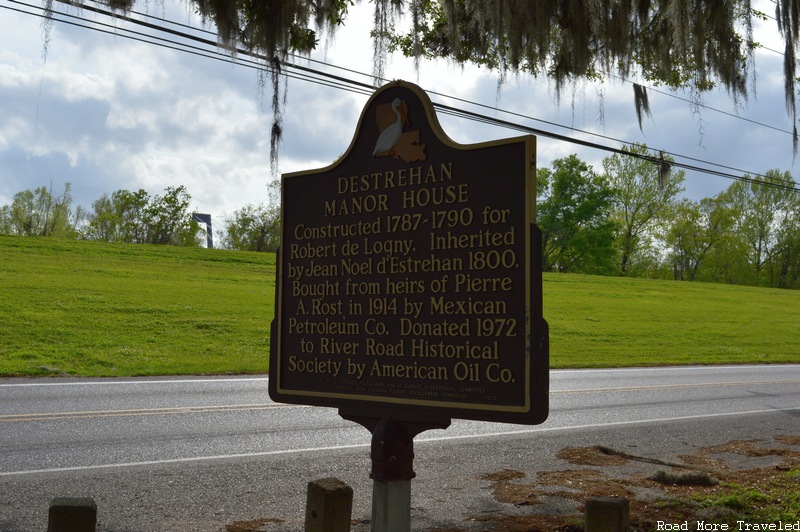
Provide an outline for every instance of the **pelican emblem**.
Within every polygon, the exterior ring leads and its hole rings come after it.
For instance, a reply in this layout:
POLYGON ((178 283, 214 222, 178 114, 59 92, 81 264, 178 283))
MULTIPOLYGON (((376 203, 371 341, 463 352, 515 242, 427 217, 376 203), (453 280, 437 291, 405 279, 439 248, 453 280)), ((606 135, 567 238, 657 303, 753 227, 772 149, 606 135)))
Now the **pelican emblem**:
POLYGON ((392 101, 391 108, 396 117, 396 121, 387 126, 381 131, 372 154, 373 157, 389 156, 394 158, 395 154, 394 149, 402 134, 404 124, 408 124, 408 120, 406 106, 404 102, 397 97, 392 101))

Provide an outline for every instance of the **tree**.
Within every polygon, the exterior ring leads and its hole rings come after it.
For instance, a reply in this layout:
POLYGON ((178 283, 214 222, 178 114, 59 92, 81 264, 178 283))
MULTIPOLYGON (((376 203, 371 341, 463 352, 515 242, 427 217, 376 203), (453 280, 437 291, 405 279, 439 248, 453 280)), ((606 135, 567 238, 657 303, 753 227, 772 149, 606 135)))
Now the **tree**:
POLYGON ((147 243, 147 221, 146 210, 150 200, 149 194, 143 188, 133 192, 122 190, 115 191, 112 195, 112 201, 115 207, 118 218, 119 241, 131 243, 147 243))
POLYGON ((781 248, 780 252, 771 265, 772 267, 771 276, 775 285, 780 288, 796 288, 800 287, 800 206, 795 208, 794 215, 789 223, 785 224, 779 231, 778 238, 781 248))
POLYGON ((257 205, 249 204, 233 213, 233 217, 225 219, 227 226, 223 238, 223 245, 227 248, 235 250, 261 252, 266 251, 275 252, 280 244, 280 215, 279 208, 263 204, 257 205))
POLYGON ((12 214, 11 205, 3 205, 0 209, 0 235, 11 235, 15 234, 14 228, 11 219, 12 221, 11 212, 12 214))
POLYGON ((553 161, 552 169, 542 168, 537 172, 537 222, 543 233, 543 269, 550 271, 608 274, 614 270, 614 252, 613 245, 615 224, 609 219, 613 193, 603 179, 575 155, 571 156, 553 161))
POLYGON ((675 280, 695 280, 699 271, 710 251, 719 244, 732 227, 733 221, 723 203, 718 198, 704 198, 699 203, 685 198, 673 208, 664 241, 670 250, 669 256, 675 280))
POLYGON ((191 197, 183 185, 177 187, 167 187, 164 194, 154 196, 144 210, 144 218, 146 230, 146 243, 154 244, 184 246, 199 246, 199 224, 194 219, 189 209, 191 197))
POLYGON ((92 204, 93 212, 88 215, 88 224, 84 234, 88 238, 111 242, 134 243, 147 243, 147 223, 145 211, 150 201, 149 194, 143 189, 133 192, 124 189, 116 191, 109 197, 106 193, 92 204))
POLYGON ((93 212, 88 215, 89 221, 84 231, 84 237, 91 239, 112 242, 119 241, 119 225, 117 212, 113 201, 107 194, 103 194, 100 198, 92 203, 93 212))
POLYGON ((106 193, 92 204, 93 212, 88 215, 88 223, 84 233, 87 238, 114 242, 148 244, 165 244, 181 246, 199 246, 198 230, 199 226, 189 210, 191 197, 184 186, 166 188, 164 194, 152 197, 143 189, 133 192, 126 190, 117 190, 109 197, 106 193))
POLYGON ((673 203, 677 194, 683 190, 681 184, 684 179, 684 171, 674 172, 668 171, 665 176, 661 176, 662 168, 645 159, 634 155, 648 155, 648 148, 643 145, 631 145, 623 150, 635 156, 616 154, 603 159, 604 176, 615 193, 612 219, 617 223, 619 230, 617 240, 619 251, 619 270, 622 275, 630 274, 632 259, 645 248, 650 237, 655 223, 669 208, 673 203))
POLYGON ((693 280, 702 259, 709 247, 705 239, 702 215, 699 204, 687 198, 675 206, 672 223, 668 230, 665 241, 670 250, 669 256, 675 280, 693 280))
POLYGON ((759 285, 765 283, 771 286, 781 286, 787 283, 795 248, 794 242, 798 224, 798 211, 800 211, 800 201, 793 190, 794 180, 789 172, 782 173, 778 170, 769 170, 762 179, 745 175, 743 179, 732 184, 725 193, 725 199, 736 214, 735 231, 742 239, 746 246, 748 263, 751 270, 750 283, 759 285))
MULTIPOLYGON (((715 0, 582 0, 556 1, 474 0, 376 0, 373 30, 376 74, 380 74, 387 51, 393 46, 416 58, 443 57, 461 64, 472 62, 506 73, 525 72, 554 78, 557 90, 576 80, 620 76, 630 79, 638 75, 650 82, 689 89, 694 95, 720 84, 739 102, 746 93, 753 70, 753 22, 766 16, 752 8, 750 0, 719 1, 715 0), (399 29, 402 20, 410 20, 411 28, 399 29), (411 15, 406 19, 400 18, 405 7, 411 15)), ((220 43, 231 49, 248 49, 271 61, 274 118, 272 149, 281 135, 279 66, 292 52, 308 53, 318 45, 318 32, 332 32, 345 21, 354 0, 237 0, 219 1, 193 0, 194 9, 217 26, 220 43)), ((800 12, 796 0, 776 0, 776 19, 784 46, 784 75, 787 110, 795 119, 795 52, 800 42, 800 12)), ((640 85, 634 85, 634 100, 640 113, 647 110, 646 90, 640 85)), ((132 8, 136 0, 107 0, 108 5, 123 12, 132 8)))
POLYGON ((706 198, 702 201, 712 206, 709 215, 709 221, 717 225, 717 236, 714 245, 710 247, 704 258, 704 263, 696 275, 696 279, 705 281, 730 284, 748 284, 750 276, 747 255, 747 246, 741 234, 735 229, 741 213, 729 203, 726 190, 713 198, 706 198))
POLYGON ((52 188, 39 187, 33 190, 27 190, 19 192, 15 195, 11 205, 4 206, 0 211, 0 231, 6 234, 29 236, 72 236, 76 233, 71 207, 72 200, 70 183, 66 183, 63 193, 58 196, 53 196, 52 188))
MULTIPOLYGON (((417 0, 410 2, 412 29, 402 33, 390 31, 392 26, 376 15, 374 34, 385 39, 409 56, 449 58, 460 64, 471 62, 507 73, 527 72, 554 78, 557 94, 566 85, 581 79, 594 79, 618 76, 629 79, 636 74, 655 84, 687 89, 699 99, 699 94, 720 84, 738 101, 747 94, 748 77, 754 76, 754 49, 758 46, 752 39, 753 20, 766 18, 765 14, 753 9, 750 0, 722 2, 712 0, 628 1, 606 0, 517 2, 513 0, 417 0)), ((800 12, 796 0, 776 0, 776 21, 785 43, 784 64, 785 96, 789 114, 796 119, 795 90, 796 48, 799 40, 800 12)), ((634 101, 641 128, 643 113, 649 113, 647 91, 641 84, 633 84, 634 101)), ((798 135, 794 129, 794 147, 796 152, 798 135)), ((380 11, 378 5, 390 2, 376 1, 376 14, 380 11)))

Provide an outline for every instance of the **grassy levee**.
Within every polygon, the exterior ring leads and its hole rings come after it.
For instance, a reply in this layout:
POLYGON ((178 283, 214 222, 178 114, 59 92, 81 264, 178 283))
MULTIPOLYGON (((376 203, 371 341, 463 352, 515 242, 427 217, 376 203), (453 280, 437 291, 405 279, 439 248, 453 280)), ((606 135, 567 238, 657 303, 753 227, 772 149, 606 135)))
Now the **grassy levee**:
POLYGON ((275 255, 159 246, 131 245, 0 236, 0 375, 54 375, 111 376, 240 373, 265 372, 268 366, 269 324, 273 313, 275 278, 275 255))
POLYGON ((551 367, 607 367, 709 364, 800 363, 800 291, 737 286, 720 284, 557 274, 544 277, 544 294, 545 316, 550 325, 551 367))
MULTIPOLYGON (((0 236, 0 375, 60 375, 103 376, 262 373, 268 370, 269 324, 274 311, 275 255, 224 251, 0 236)), ((550 326, 551 367, 607 367, 679 364, 765 363, 800 362, 800 292, 709 284, 556 274, 544 277, 544 309, 550 326)))

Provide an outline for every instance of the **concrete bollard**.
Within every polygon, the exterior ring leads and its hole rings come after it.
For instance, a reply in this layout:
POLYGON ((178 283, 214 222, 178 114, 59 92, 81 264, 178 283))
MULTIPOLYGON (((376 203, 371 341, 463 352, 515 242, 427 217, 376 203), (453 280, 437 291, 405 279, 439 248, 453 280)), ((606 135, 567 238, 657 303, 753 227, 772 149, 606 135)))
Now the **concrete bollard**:
POLYGON ((586 501, 585 506, 585 532, 627 532, 629 528, 629 502, 626 498, 620 497, 593 497, 586 501))
POLYGON ((342 481, 335 478, 326 478, 313 481, 308 484, 305 526, 305 532, 350 532, 353 492, 352 488, 342 481))
POLYGON ((91 498, 55 498, 50 501, 48 521, 48 532, 95 532, 97 519, 97 507, 95 501, 91 498))

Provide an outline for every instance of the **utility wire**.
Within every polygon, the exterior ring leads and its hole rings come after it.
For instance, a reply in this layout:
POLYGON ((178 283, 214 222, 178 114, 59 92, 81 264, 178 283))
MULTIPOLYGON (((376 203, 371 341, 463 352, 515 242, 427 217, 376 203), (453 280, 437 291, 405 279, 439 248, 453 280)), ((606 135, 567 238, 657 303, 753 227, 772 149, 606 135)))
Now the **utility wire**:
MULTIPOLYGON (((0 7, 13 11, 46 19, 51 19, 69 25, 91 30, 169 49, 184 52, 201 57, 212 59, 271 73, 274 67, 270 66, 264 56, 257 56, 245 50, 237 50, 241 55, 258 57, 260 61, 239 58, 235 59, 219 51, 217 43, 209 40, 195 37, 177 32, 179 36, 208 45, 213 46, 211 50, 124 28, 110 24, 92 20, 73 14, 56 11, 51 11, 49 15, 31 12, 11 7, 0 5, 0 7), (52 17, 58 15, 95 25, 94 26, 52 17)), ((289 78, 304 80, 331 87, 350 90, 343 84, 352 82, 340 77, 336 78, 329 75, 319 76, 320 72, 297 65, 283 63, 283 65, 306 73, 302 75, 281 69, 281 74, 289 78)), ((112 16, 111 12, 85 5, 84 9, 108 16, 112 16)), ((10 2, 32 8, 38 7, 16 0, 7 0, 10 2)), ((350 91, 369 95, 375 89, 370 85, 366 85, 369 91, 350 91)), ((118 16, 114 16, 136 23, 136 20, 118 16)), ((152 25, 142 23, 147 26, 152 25)))
MULTIPOLYGON (((260 61, 235 59, 220 52, 218 42, 99 8, 83 4, 82 9, 115 19, 119 19, 180 38, 210 46, 212 50, 202 48, 88 19, 81 16, 51 10, 45 15, 0 5, 0 7, 25 14, 53 20, 79 27, 128 38, 138 41, 217 60, 225 61, 274 74, 275 67, 271 67, 268 58, 244 49, 235 49, 236 54, 256 58, 260 61), (56 15, 64 16, 101 27, 95 27, 52 17, 56 15), (102 29, 109 26, 113 31, 102 29)), ((630 153, 624 149, 600 144, 476 113, 434 102, 433 107, 446 114, 501 127, 525 132, 608 152, 635 157, 657 164, 663 162, 659 156, 630 153)), ((273 60, 279 65, 279 75, 366 95, 370 94, 376 89, 373 85, 288 62, 273 60)), ((758 179, 759 174, 675 154, 670 155, 740 172, 757 177, 737 176, 723 171, 672 161, 669 165, 701 173, 783 189, 800 192, 797 186, 758 179)), ((562 128, 603 138, 625 145, 623 141, 606 136, 579 130, 558 124, 464 100, 452 98, 459 101, 562 128)), ((183 24, 152 17, 179 26, 213 35, 212 32, 183 24)), ((38 6, 15 0, 7 0, 12 3, 38 10, 38 6)), ((443 97, 453 98, 439 93, 430 92, 443 97)))
MULTIPOLYGON (((793 135, 792 131, 768 124, 727 111, 722 110, 701 102, 682 97, 676 94, 664 91, 648 85, 647 90, 720 114, 789 135, 793 135)), ((204 28, 200 28, 143 12, 131 10, 130 13, 160 21, 164 23, 178 26, 207 34, 216 38, 217 34, 204 28)), ((316 63, 331 68, 335 68, 368 78, 373 75, 341 67, 322 61, 293 54, 288 54, 294 57, 316 63)), ((437 94, 446 98, 456 99, 472 105, 481 106, 481 104, 467 100, 463 100, 432 91, 426 91, 430 94, 437 94)), ((538 120, 532 117, 486 106, 494 110, 532 120, 538 120)), ((633 85, 632 81, 610 73, 607 77, 633 85)), ((567 128, 575 131, 597 136, 615 141, 615 139, 598 134, 567 128)), ((782 55, 782 53, 761 45, 763 49, 782 55)), ((559 124, 551 122, 548 124, 559 127, 568 127, 559 124)))
MULTIPOLYGON (((793 135, 792 131, 768 124, 713 107, 707 104, 682 97, 676 94, 664 91, 648 85, 647 90, 714 112, 786 134, 793 135)), ((217 34, 209 30, 139 11, 131 10, 129 13, 199 32, 212 36, 216 38, 217 34)), ((290 56, 322 65, 326 67, 338 69, 371 79, 372 75, 355 70, 341 67, 322 61, 289 53, 290 56)), ((585 132, 555 123, 549 121, 549 125, 571 129, 575 131, 601 137, 610 140, 617 141, 617 139, 590 132, 585 132)), ((432 91, 426 91, 430 94, 436 94, 446 98, 456 99, 472 105, 481 106, 483 105, 467 100, 460 99, 432 91)), ((484 106, 494 110, 532 120, 538 120, 535 118, 488 106, 484 106)), ((632 81, 610 73, 607 77, 633 85, 632 81)), ((782 55, 783 53, 761 46, 766 50, 782 55)))

